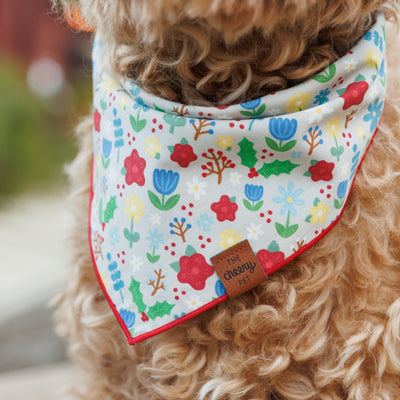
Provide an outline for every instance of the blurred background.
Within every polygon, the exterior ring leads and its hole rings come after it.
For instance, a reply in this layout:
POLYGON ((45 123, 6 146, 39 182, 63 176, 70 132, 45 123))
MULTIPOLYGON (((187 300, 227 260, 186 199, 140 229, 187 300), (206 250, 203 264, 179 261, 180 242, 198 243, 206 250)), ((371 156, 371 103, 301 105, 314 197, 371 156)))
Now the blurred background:
POLYGON ((53 332, 52 310, 49 303, 62 286, 64 277, 66 248, 63 244, 68 192, 67 181, 63 172, 63 166, 72 160, 77 150, 74 143, 73 130, 80 117, 88 113, 91 107, 91 85, 90 38, 88 34, 74 32, 51 8, 50 0, 0 0, 0 261, 0 400, 55 398, 55 391, 70 379, 73 372, 66 361, 65 344, 53 332))

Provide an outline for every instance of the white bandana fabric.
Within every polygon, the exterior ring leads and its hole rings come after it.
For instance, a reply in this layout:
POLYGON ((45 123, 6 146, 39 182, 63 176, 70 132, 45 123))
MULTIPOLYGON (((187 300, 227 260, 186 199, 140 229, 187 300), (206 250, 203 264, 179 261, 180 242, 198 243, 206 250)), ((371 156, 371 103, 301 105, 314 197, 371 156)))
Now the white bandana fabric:
POLYGON ((104 292, 130 343, 135 343, 164 331, 229 298, 211 263, 211 257, 247 238, 267 276, 290 261, 325 235, 339 219, 347 199, 357 171, 374 134, 383 108, 386 78, 384 16, 379 16, 375 25, 350 52, 315 77, 297 86, 246 103, 225 107, 198 107, 169 102, 145 92, 130 80, 120 81, 102 67, 102 48, 99 38, 95 41, 93 54, 94 72, 94 128, 93 137, 94 155, 90 220, 90 241, 95 269, 104 292))

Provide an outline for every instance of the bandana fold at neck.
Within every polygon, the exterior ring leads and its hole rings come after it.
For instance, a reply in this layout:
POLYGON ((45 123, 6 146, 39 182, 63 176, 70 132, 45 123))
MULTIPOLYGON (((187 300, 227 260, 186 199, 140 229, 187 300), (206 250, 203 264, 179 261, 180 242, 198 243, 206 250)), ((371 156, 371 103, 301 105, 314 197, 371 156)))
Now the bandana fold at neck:
POLYGON ((243 286, 257 274, 260 282, 313 245, 332 229, 341 216, 359 167, 376 131, 384 103, 386 76, 384 16, 379 15, 376 23, 350 52, 319 74, 297 86, 244 103, 226 107, 198 107, 170 102, 147 93, 130 80, 118 80, 103 64, 103 49, 100 38, 96 38, 93 51, 94 111, 92 191, 90 211, 90 242, 96 274, 106 297, 130 343, 133 344, 162 332, 202 312, 227 299, 241 293, 243 286))

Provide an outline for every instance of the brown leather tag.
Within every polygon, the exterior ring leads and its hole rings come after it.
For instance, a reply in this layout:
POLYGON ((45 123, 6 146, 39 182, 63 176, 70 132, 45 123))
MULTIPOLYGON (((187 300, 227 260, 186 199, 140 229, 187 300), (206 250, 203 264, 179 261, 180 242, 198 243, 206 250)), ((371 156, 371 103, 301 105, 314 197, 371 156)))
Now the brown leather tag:
POLYGON ((230 298, 234 298, 258 285, 260 283, 266 280, 267 278, 256 256, 252 250, 247 239, 237 244, 211 258, 212 263, 230 298))

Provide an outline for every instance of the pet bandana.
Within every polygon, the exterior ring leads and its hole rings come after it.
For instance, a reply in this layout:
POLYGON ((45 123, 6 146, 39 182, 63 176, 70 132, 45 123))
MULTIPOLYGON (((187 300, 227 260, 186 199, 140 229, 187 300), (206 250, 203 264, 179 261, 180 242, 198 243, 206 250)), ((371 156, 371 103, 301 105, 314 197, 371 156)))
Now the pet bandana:
POLYGON ((93 52, 94 74, 94 113, 92 191, 90 214, 90 241, 94 265, 100 285, 130 344, 149 338, 203 312, 228 298, 227 291, 237 296, 243 281, 252 280, 255 272, 261 280, 292 260, 319 240, 335 225, 341 215, 357 172, 375 132, 383 108, 386 77, 384 16, 378 16, 376 23, 351 51, 318 75, 294 87, 244 103, 225 107, 205 107, 185 105, 164 100, 147 93, 130 80, 119 80, 104 67, 101 40, 96 38, 93 52), (234 289, 228 286, 235 278, 234 289))

